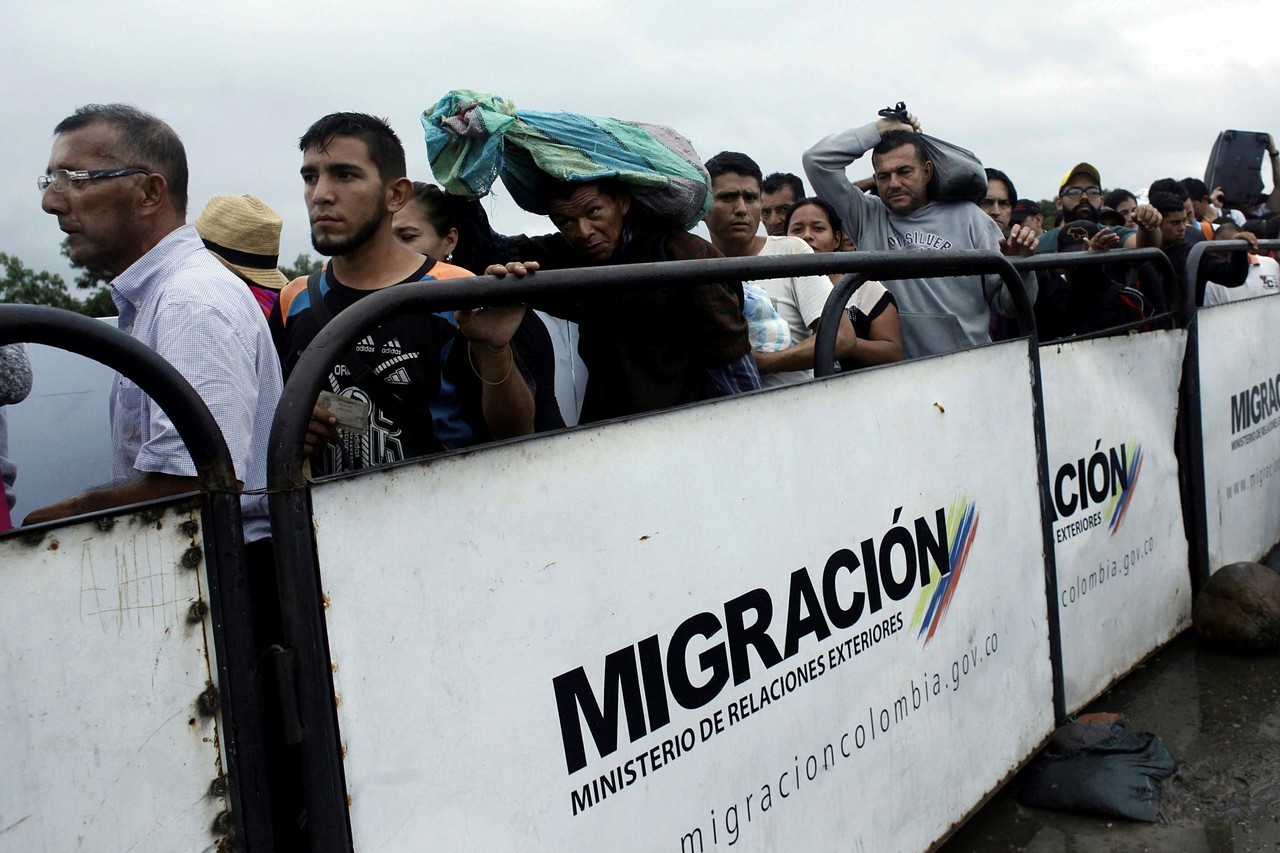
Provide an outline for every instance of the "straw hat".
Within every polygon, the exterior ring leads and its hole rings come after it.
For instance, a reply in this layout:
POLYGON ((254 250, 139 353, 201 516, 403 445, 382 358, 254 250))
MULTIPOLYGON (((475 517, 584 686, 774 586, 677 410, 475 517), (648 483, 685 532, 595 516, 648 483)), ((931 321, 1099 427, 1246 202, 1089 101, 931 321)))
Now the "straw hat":
POLYGON ((282 289, 288 281, 278 268, 278 258, 282 221, 272 209, 254 195, 216 196, 211 199, 195 222, 195 227, 208 250, 228 268, 251 283, 275 290, 282 289))

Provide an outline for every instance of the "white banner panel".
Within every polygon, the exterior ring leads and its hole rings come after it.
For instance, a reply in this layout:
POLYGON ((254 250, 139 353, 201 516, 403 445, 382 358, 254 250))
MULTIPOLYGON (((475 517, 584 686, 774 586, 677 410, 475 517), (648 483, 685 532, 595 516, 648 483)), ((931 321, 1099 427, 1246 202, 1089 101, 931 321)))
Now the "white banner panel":
POLYGON ((1232 562, 1261 560, 1280 540, 1280 387, 1280 341, 1274 332, 1280 320, 1280 306, 1269 299, 1255 299, 1202 309, 1198 313, 1201 405, 1210 572, 1232 562))
POLYGON ((212 850, 217 840, 212 830, 217 815, 229 807, 223 797, 210 795, 211 784, 223 769, 215 717, 201 711, 199 699, 211 682, 212 653, 209 616, 191 612, 194 602, 204 600, 203 563, 193 561, 187 551, 203 545, 198 511, 162 508, 137 515, 118 515, 111 524, 88 521, 32 536, 13 534, 0 539, 0 787, 0 849, 16 851, 145 851, 212 850))
POLYGON ((1047 345, 1040 348, 1050 477, 1047 485, 1056 516, 1053 521, 1066 706, 1069 713, 1079 709, 1150 653, 1189 625, 1191 597, 1187 545, 1182 516, 1174 440, 1182 363, 1186 344, 1186 331, 1178 330, 1047 345))
POLYGON ((1020 342, 735 398, 319 485, 313 504, 356 849, 696 851, 721 850, 913 850, 936 840, 1035 748, 1053 727, 1046 608, 1027 348, 1020 342))

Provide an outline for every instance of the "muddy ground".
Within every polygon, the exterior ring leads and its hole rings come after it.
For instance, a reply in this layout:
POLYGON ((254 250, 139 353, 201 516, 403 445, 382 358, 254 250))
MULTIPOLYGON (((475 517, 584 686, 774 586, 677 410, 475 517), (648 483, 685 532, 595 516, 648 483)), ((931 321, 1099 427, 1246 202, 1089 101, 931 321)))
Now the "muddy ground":
POLYGON ((1166 853, 1226 853, 1280 850, 1280 656, 1246 657, 1227 655, 1206 648, 1188 631, 1097 700, 1086 710, 1122 712, 1132 730, 1154 732, 1167 744, 1180 765, 1175 775, 1162 783, 1162 797, 1157 824, 1136 823, 1123 819, 1064 814, 1019 806, 1015 801, 1016 779, 1002 790, 940 849, 946 853, 977 851, 1027 851, 1037 853, 1112 851, 1166 853))

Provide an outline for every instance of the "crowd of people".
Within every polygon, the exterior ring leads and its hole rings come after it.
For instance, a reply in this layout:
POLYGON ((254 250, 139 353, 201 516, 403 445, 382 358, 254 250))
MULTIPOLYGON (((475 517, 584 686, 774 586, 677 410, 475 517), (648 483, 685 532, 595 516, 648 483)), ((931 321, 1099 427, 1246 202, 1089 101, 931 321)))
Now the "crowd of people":
MULTIPOLYGON (((182 142, 165 122, 131 106, 90 104, 58 124, 42 189, 42 205, 66 234, 73 263, 109 275, 122 329, 174 364, 206 402, 227 439, 244 492, 245 539, 261 562, 271 559, 264 501, 266 440, 282 386, 322 327, 370 294, 403 283, 465 279, 479 273, 518 279, 545 270, 723 257, 760 257, 868 250, 979 249, 1012 256, 1136 247, 1162 249, 1180 274, 1194 241, 1246 238, 1256 251, 1210 257, 1196 286, 1199 305, 1270 293, 1280 288, 1280 267, 1255 241, 1280 233, 1277 196, 1232 202, 1195 179, 1158 181, 1143 193, 1105 189, 1098 169, 1083 161, 1064 173, 1051 212, 1018 195, 1010 175, 986 167, 983 197, 954 197, 937 178, 944 165, 913 115, 890 113, 818 141, 801 158, 812 193, 796 174, 768 174, 746 153, 723 151, 704 162, 706 241, 624 179, 541 180, 529 189, 553 228, 544 236, 496 234, 478 202, 408 178, 404 146, 384 120, 358 113, 333 113, 315 122, 300 138, 301 174, 313 245, 329 261, 312 275, 287 282, 278 269, 280 218, 255 196, 218 196, 187 226, 187 164, 182 142)), ((604 420, 810 378, 823 307, 841 276, 835 273, 541 297, 519 304, 391 319, 370 332, 331 366, 312 414, 305 444, 313 476, 351 471, 500 439, 604 420), (580 365, 587 378, 577 402, 556 394, 558 377, 580 365), (560 324, 572 330, 573 351, 564 350, 560 324)), ((836 330, 836 354, 842 371, 952 351, 1011 335, 1015 305, 1000 276, 927 276, 858 283, 836 330)), ((126 378, 117 376, 112 394, 113 482, 29 513, 27 525, 193 490, 196 472, 169 418, 126 378)), ((1023 274, 1042 339, 1069 337, 1147 319, 1176 305, 1177 287, 1151 266, 1120 262, 1023 274)), ((1273 143, 1268 149, 1277 178, 1280 165, 1273 143)))
MULTIPOLYGON (((1139 247, 1162 250, 1180 273, 1194 241, 1278 236, 1280 197, 1232 203, 1193 179, 1159 181, 1143 193, 1105 191, 1098 169, 1083 161, 1064 173, 1051 212, 1018 195, 1008 174, 975 163, 981 196, 957 197, 938 176, 945 165, 910 113, 890 114, 820 140, 802 156, 806 176, 764 173, 751 156, 730 150, 679 168, 676 204, 661 203, 652 175, 566 181, 542 175, 517 184, 525 207, 549 217, 548 234, 505 236, 494 232, 477 200, 409 179, 403 145, 384 120, 354 112, 320 117, 300 137, 300 171, 313 246, 329 261, 313 274, 289 282, 279 270, 280 217, 254 195, 217 195, 188 226, 187 162, 183 143, 165 122, 132 106, 85 105, 57 125, 47 169, 38 180, 44 211, 57 218, 74 264, 109 276, 120 328, 173 364, 202 398, 223 432, 242 491, 243 536, 254 601, 253 634, 259 651, 282 641, 270 525, 265 504, 267 442, 283 386, 324 326, 371 294, 403 284, 465 280, 478 273, 518 280, 545 270, 719 258, 792 258, 813 253, 974 249, 1012 256, 1139 247), (697 219, 705 222, 710 241, 689 232, 697 219)), ((592 423, 811 378, 825 306, 841 275, 783 275, 755 280, 540 294, 519 304, 394 317, 367 332, 328 367, 307 428, 305 450, 313 476, 347 472, 581 423, 592 423)), ((980 345, 1011 334, 1015 302, 997 275, 919 275, 899 280, 857 282, 844 312, 835 313, 835 356, 846 371, 980 345)), ((127 377, 115 376, 111 394, 112 482, 29 512, 25 525, 41 523, 197 490, 196 469, 170 418, 127 377)), ((1119 261, 1023 274, 1043 340, 1143 322, 1176 304, 1179 288, 1153 268, 1119 261)), ((1280 269, 1269 251, 1216 257, 1203 264, 1195 298, 1200 305, 1277 292, 1280 269)), ((3 405, 21 400, 32 386, 31 370, 20 346, 0 347, 0 530, 10 527, 15 468, 6 458, 3 405)), ((277 804, 279 825, 297 830, 299 802, 277 804)), ((667 129, 653 130, 678 149, 692 146, 667 129)), ((1275 144, 1268 146, 1275 177, 1280 178, 1275 144)))

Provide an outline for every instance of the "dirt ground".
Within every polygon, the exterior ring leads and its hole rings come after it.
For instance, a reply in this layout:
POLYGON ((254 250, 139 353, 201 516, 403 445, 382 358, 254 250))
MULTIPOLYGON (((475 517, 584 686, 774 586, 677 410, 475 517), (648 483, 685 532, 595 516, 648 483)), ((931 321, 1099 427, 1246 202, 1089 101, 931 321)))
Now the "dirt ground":
POLYGON ((1052 812, 1020 806, 1015 801, 1016 778, 939 849, 945 853, 1004 851, 1092 853, 1096 851, 1210 853, 1280 850, 1280 656, 1244 657, 1224 654, 1204 648, 1191 632, 1186 632, 1092 704, 1087 710, 1123 712, 1131 730, 1156 733, 1169 748, 1180 766, 1174 776, 1164 781, 1157 824, 1052 812))

